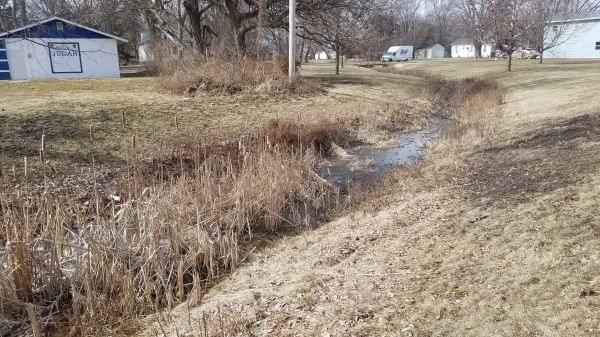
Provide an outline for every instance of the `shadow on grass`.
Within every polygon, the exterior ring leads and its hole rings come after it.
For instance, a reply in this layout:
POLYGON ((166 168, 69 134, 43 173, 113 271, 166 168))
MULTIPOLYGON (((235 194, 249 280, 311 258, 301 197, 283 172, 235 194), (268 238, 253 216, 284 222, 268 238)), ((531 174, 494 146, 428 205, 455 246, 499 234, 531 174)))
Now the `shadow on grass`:
POLYGON ((464 191, 476 199, 499 205, 510 206, 528 202, 534 197, 546 194, 558 189, 574 185, 585 180, 600 167, 600 147, 592 145, 600 140, 600 116, 596 114, 586 114, 558 122, 530 132, 519 140, 506 145, 494 147, 483 150, 474 162, 473 169, 468 176, 464 191))
MULTIPOLYGON (((45 133, 46 144, 50 159, 60 162, 90 164, 93 156, 96 161, 106 161, 110 162, 119 161, 118 157, 111 154, 103 148, 94 146, 90 142, 90 121, 87 122, 82 118, 66 114, 54 113, 49 115, 39 116, 0 116, 0 152, 12 162, 22 161, 24 157, 38 157, 41 146, 42 133, 45 133)), ((98 144, 104 144, 104 133, 110 130, 110 120, 115 118, 108 113, 101 112, 93 117, 97 125, 94 127, 100 126, 94 136, 98 144)))

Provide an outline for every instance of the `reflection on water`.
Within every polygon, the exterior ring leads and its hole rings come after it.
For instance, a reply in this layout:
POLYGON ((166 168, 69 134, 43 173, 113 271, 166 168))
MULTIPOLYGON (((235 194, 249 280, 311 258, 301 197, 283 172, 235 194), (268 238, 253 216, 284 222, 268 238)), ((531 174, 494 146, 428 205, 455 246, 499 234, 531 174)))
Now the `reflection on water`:
POLYGON ((390 148, 383 149, 371 147, 357 147, 348 151, 349 156, 336 158, 332 158, 320 169, 320 173, 327 179, 338 186, 347 186, 353 182, 370 183, 376 183, 385 174, 389 172, 396 167, 409 165, 417 163, 423 159, 426 153, 426 148, 434 142, 439 137, 447 123, 447 119, 440 119, 435 122, 434 126, 429 129, 417 132, 401 134, 397 136, 397 145, 390 148))

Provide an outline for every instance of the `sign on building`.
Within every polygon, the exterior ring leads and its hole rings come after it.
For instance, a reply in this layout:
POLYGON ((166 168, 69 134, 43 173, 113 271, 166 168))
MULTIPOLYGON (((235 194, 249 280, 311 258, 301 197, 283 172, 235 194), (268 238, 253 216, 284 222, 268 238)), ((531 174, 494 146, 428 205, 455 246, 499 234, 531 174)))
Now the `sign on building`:
POLYGON ((49 42, 48 45, 51 67, 52 73, 60 74, 63 73, 82 73, 83 71, 82 67, 80 45, 76 42, 49 42))

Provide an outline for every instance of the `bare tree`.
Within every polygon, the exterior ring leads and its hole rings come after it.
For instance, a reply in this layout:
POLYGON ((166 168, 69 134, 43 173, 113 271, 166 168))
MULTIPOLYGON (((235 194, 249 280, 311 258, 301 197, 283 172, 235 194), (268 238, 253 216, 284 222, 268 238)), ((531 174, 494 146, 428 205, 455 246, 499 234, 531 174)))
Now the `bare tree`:
POLYGON ((372 4, 359 0, 337 0, 319 3, 311 1, 305 1, 299 9, 301 8, 301 22, 299 30, 299 35, 305 39, 335 51, 336 67, 336 74, 339 74, 341 65, 344 55, 350 55, 358 51, 360 42, 359 33, 364 26, 366 15, 372 7, 372 4))
POLYGON ((0 31, 6 31, 12 29, 14 26, 14 8, 9 0, 0 0, 0 31))
POLYGON ((512 71, 512 62, 513 54, 525 39, 528 30, 531 28, 532 24, 524 14, 526 7, 526 0, 497 0, 493 5, 491 12, 491 17, 493 22, 492 29, 492 33, 496 42, 496 46, 508 55, 508 72, 512 71))
MULTIPOLYGON (((211 3, 207 3, 196 0, 184 0, 183 2, 186 14, 189 19, 189 32, 192 37, 194 49, 202 55, 207 56, 207 50, 209 46, 209 41, 210 37, 213 32, 212 28, 207 24, 206 16, 208 12, 214 5, 211 3)), ((182 28, 185 24, 180 15, 179 21, 182 28)))
POLYGON ((433 31, 433 42, 438 43, 446 47, 449 46, 451 37, 455 35, 454 31, 456 26, 454 20, 456 14, 455 9, 455 3, 451 0, 431 0, 431 10, 427 15, 433 31))
POLYGON ((467 33, 466 35, 472 39, 475 50, 475 58, 481 58, 481 47, 488 36, 491 29, 493 13, 492 12, 494 4, 493 5, 493 0, 459 0, 458 5, 458 15, 462 24, 466 27, 467 33))

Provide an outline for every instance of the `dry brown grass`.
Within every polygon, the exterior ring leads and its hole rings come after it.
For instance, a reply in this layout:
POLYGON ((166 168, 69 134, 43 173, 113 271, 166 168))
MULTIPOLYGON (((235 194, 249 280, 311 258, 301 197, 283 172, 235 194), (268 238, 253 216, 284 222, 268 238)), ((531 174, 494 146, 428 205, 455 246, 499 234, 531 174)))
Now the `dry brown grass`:
POLYGON ((1 334, 18 335, 27 331, 27 322, 39 321, 43 330, 55 330, 64 326, 70 335, 107 334, 117 320, 172 307, 190 296, 201 298, 205 287, 237 267, 249 253, 249 244, 255 237, 310 224, 337 204, 337 190, 314 172, 322 152, 334 141, 343 143, 347 136, 341 127, 326 123, 318 125, 272 122, 254 136, 206 142, 181 149, 177 157, 145 162, 133 162, 126 177, 120 180, 120 192, 112 196, 96 185, 92 186, 93 193, 88 200, 76 200, 70 195, 16 186, 0 196, 1 245, 7 249, 1 256, 0 289, 1 334), (35 316, 28 316, 26 308, 33 305, 35 316))
MULTIPOLYGON (((547 81, 547 67, 532 66, 527 75, 513 74, 501 81, 509 89, 501 107, 494 106, 494 97, 487 103, 494 107, 486 111, 470 110, 457 117, 465 122, 474 121, 475 128, 457 132, 433 148, 425 166, 393 187, 396 194, 373 201, 373 212, 357 211, 305 235, 287 238, 266 250, 205 297, 199 307, 179 306, 163 326, 166 335, 230 335, 433 336, 597 336, 599 332, 600 279, 598 221, 597 211, 600 206, 598 155, 598 68, 583 64, 577 74, 556 64, 549 67, 557 72, 549 76, 563 80, 547 81), (435 173, 437 162, 460 166, 455 170, 448 166, 435 173), (188 324, 200 320, 209 324, 188 324)), ((485 72, 488 63, 469 62, 470 71, 461 68, 460 76, 485 72)), ((161 335, 161 329, 149 320, 144 336, 161 335)), ((439 62, 446 70, 455 71, 452 62, 439 62)))
POLYGON ((218 55, 207 59, 196 57, 183 59, 175 61, 164 61, 154 66, 157 70, 159 84, 165 89, 179 94, 213 93, 225 94, 250 93, 267 94, 292 92, 298 94, 309 94, 324 93, 324 84, 316 79, 298 77, 294 86, 290 88, 287 81, 287 73, 280 60, 276 59, 272 61, 260 61, 250 57, 234 58, 218 55))
POLYGON ((412 77, 417 77, 423 80, 422 89, 419 97, 406 100, 385 107, 355 121, 356 124, 363 128, 362 132, 378 133, 383 130, 392 133, 400 131, 424 129, 432 120, 443 118, 452 120, 449 132, 452 138, 458 138, 467 131, 479 131, 486 123, 485 119, 490 117, 489 110, 496 110, 503 102, 507 90, 494 79, 468 77, 463 79, 446 79, 440 76, 421 69, 403 69, 392 67, 376 68, 380 72, 412 77))
MULTIPOLYGON (((7 250, 0 280, 0 305, 7 327, 21 326, 39 316, 45 330, 68 321, 72 334, 86 334, 99 327, 105 335, 110 328, 101 326, 117 318, 149 313, 164 307, 170 308, 190 295, 196 300, 202 296, 205 285, 220 278, 246 258, 248 251, 248 240, 261 233, 276 232, 287 225, 309 223, 336 204, 336 191, 313 172, 321 153, 328 152, 331 142, 342 144, 348 140, 348 131, 333 122, 315 124, 278 121, 269 124, 254 135, 242 138, 215 140, 179 148, 174 156, 144 163, 135 160, 115 199, 97 186, 88 200, 74 202, 69 196, 42 192, 34 193, 16 188, 2 196, 1 211, 7 250), (26 315, 25 302, 35 303, 34 317, 26 315)), ((446 82, 442 88, 467 100, 486 91, 488 86, 467 83, 468 88, 446 82)), ((406 118, 409 107, 391 108, 383 124, 392 128, 406 118)))
POLYGON ((448 102, 462 107, 471 105, 476 108, 484 108, 501 104, 505 94, 505 90, 494 78, 472 77, 468 77, 456 80, 447 79, 437 74, 418 68, 409 68, 383 67, 376 70, 381 72, 421 78, 425 81, 422 94, 427 97, 435 101, 448 102))
POLYGON ((288 120, 272 120, 259 133, 261 138, 268 139, 269 142, 277 146, 297 148, 301 149, 314 148, 323 154, 330 154, 331 147, 332 143, 343 146, 347 144, 351 138, 348 130, 339 121, 329 121, 325 120, 317 124, 295 122, 288 120))
POLYGON ((323 119, 342 120, 363 116, 394 102, 403 101, 420 90, 420 79, 406 78, 349 66, 345 68, 340 76, 333 77, 334 65, 326 63, 303 64, 301 72, 304 76, 332 84, 323 95, 288 95, 256 94, 224 95, 204 94, 193 97, 183 97, 160 88, 155 78, 87 79, 83 80, 12 82, 0 83, 3 101, 0 116, 0 168, 6 177, 14 178, 13 165, 17 176, 21 176, 24 157, 28 157, 31 180, 42 175, 41 168, 36 161, 42 133, 46 133, 48 165, 53 169, 46 172, 54 179, 90 171, 93 157, 98 171, 119 169, 126 166, 132 135, 136 136, 137 150, 154 156, 158 150, 181 139, 195 139, 216 134, 220 136, 256 130, 272 119, 287 119, 317 122, 323 119), (89 136, 90 126, 93 130, 93 141, 89 136), (121 121, 125 115, 125 128, 121 121))

